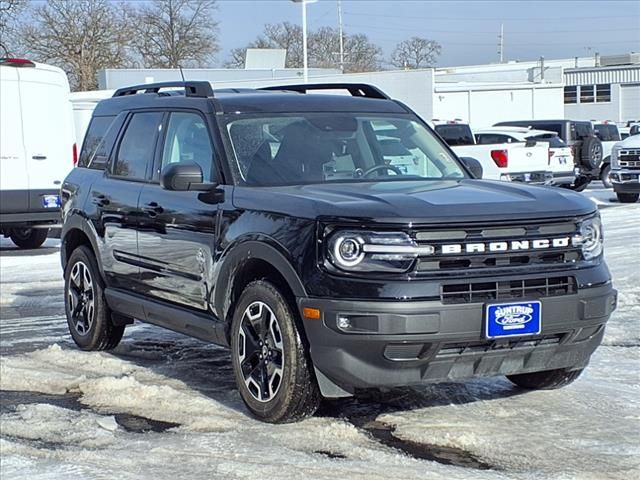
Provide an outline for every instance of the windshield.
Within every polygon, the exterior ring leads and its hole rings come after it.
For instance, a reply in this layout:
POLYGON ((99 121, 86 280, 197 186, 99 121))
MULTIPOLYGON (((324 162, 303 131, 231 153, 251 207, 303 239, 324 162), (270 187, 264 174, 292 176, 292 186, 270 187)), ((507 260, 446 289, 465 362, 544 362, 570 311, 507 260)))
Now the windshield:
POLYGON ((431 131, 409 117, 374 116, 346 113, 301 113, 303 114, 227 115, 226 126, 242 183, 253 186, 291 185, 345 181, 393 181, 409 179, 457 179, 466 177, 463 169, 431 131))

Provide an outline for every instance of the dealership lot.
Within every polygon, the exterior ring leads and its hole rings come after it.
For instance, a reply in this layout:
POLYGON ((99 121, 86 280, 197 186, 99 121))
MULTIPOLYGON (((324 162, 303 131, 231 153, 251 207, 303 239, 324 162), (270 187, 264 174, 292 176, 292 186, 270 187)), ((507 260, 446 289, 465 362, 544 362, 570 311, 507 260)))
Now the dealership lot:
POLYGON ((599 205, 605 229, 605 254, 619 293, 619 307, 610 320, 605 339, 584 375, 575 384, 558 391, 523 392, 501 378, 402 389, 364 399, 327 402, 315 417, 298 424, 271 426, 249 418, 236 392, 229 356, 224 349, 139 323, 129 328, 121 345, 110 353, 80 352, 68 336, 64 310, 58 240, 49 239, 41 250, 17 251, 8 239, 0 240, 0 324, 1 452, 1 478, 172 478, 247 478, 271 476, 277 478, 412 478, 483 479, 632 478, 640 472, 640 377, 640 274, 637 263, 640 204, 618 204, 612 191, 594 185, 583 193, 599 205))

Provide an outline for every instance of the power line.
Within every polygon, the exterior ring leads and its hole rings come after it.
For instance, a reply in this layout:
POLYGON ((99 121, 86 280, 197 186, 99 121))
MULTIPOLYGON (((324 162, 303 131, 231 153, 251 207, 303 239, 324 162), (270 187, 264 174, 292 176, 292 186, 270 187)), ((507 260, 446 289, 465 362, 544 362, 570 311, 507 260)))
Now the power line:
MULTIPOLYGON (((633 15, 599 16, 585 16, 581 17, 575 16, 559 16, 551 13, 549 16, 541 17, 532 17, 528 16, 520 17, 510 17, 500 15, 501 20, 514 20, 539 21, 546 21, 563 19, 572 20, 597 20, 602 21, 610 19, 616 19, 633 17, 633 15)), ((357 12, 353 13, 344 11, 344 16, 361 17, 396 18, 407 20, 460 20, 460 16, 438 16, 440 15, 429 16, 403 15, 369 14, 357 12)), ((474 20, 495 20, 496 16, 486 17, 480 17, 473 15, 474 20)))
MULTIPOLYGON (((529 34, 572 34, 585 32, 585 29, 573 30, 564 29, 560 30, 542 30, 538 29, 529 31, 517 30, 509 33, 510 35, 529 34)), ((433 29, 428 27, 424 27, 425 31, 437 33, 474 35, 472 34, 495 34, 495 30, 472 31, 466 30, 433 29)), ((386 26, 381 26, 374 24, 359 24, 349 23, 344 25, 359 28, 373 28, 383 30, 398 31, 399 26, 388 25, 388 22, 384 22, 386 26)), ((615 32, 630 31, 638 32, 640 30, 636 28, 630 28, 626 29, 622 28, 616 28, 615 32)), ((605 29, 589 29, 589 32, 611 32, 611 28, 605 29)), ((406 28, 408 26, 403 24, 402 28, 406 28)))

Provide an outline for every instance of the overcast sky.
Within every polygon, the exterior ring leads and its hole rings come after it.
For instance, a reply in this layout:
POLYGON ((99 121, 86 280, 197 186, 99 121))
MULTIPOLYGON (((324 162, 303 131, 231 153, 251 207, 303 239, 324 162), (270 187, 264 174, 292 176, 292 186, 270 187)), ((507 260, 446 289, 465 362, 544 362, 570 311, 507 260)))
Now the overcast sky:
MULTIPOLYGON (((498 39, 500 24, 504 24, 504 51, 506 60, 530 60, 543 56, 548 59, 593 55, 596 51, 604 55, 617 53, 640 52, 640 0, 617 1, 609 0, 586 1, 568 0, 524 1, 468 1, 342 0, 343 22, 346 33, 365 33, 384 50, 384 57, 388 57, 397 43, 414 35, 436 40, 443 46, 438 66, 480 64, 498 61, 498 39)), ((254 39, 262 30, 264 24, 285 21, 301 23, 301 6, 288 0, 219 0, 220 40, 222 50, 218 58, 220 63, 226 61, 231 48, 242 47, 254 39)), ((321 26, 337 26, 337 0, 320 0, 307 6, 309 28, 314 29, 321 26)))

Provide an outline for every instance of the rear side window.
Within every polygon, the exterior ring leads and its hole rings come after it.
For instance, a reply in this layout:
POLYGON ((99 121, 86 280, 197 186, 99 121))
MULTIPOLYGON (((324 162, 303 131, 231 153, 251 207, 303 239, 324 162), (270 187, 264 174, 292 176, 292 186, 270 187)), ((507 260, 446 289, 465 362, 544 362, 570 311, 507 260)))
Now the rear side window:
POLYGON ((500 134, 494 134, 489 133, 485 134, 477 134, 476 136, 478 144, 496 144, 517 142, 517 140, 511 136, 500 134))
POLYGON ((84 139, 79 160, 78 161, 78 167, 89 167, 111 124, 114 118, 115 117, 110 116, 108 117, 93 117, 89 125, 86 133, 84 139))
POLYGON ((544 142, 548 142, 551 148, 560 148, 567 147, 566 143, 562 139, 556 135, 544 134, 540 134, 542 135, 538 135, 527 137, 527 140, 531 140, 544 142))
POLYGON ((156 144, 157 136, 163 115, 161 112, 143 112, 134 114, 128 124, 119 146, 118 152, 113 171, 113 175, 132 179, 145 179, 148 165, 152 163, 156 144))
POLYGON ((473 145, 475 142, 470 127, 466 125, 437 125, 435 128, 436 132, 444 139, 447 144, 451 146, 464 145, 473 145))

